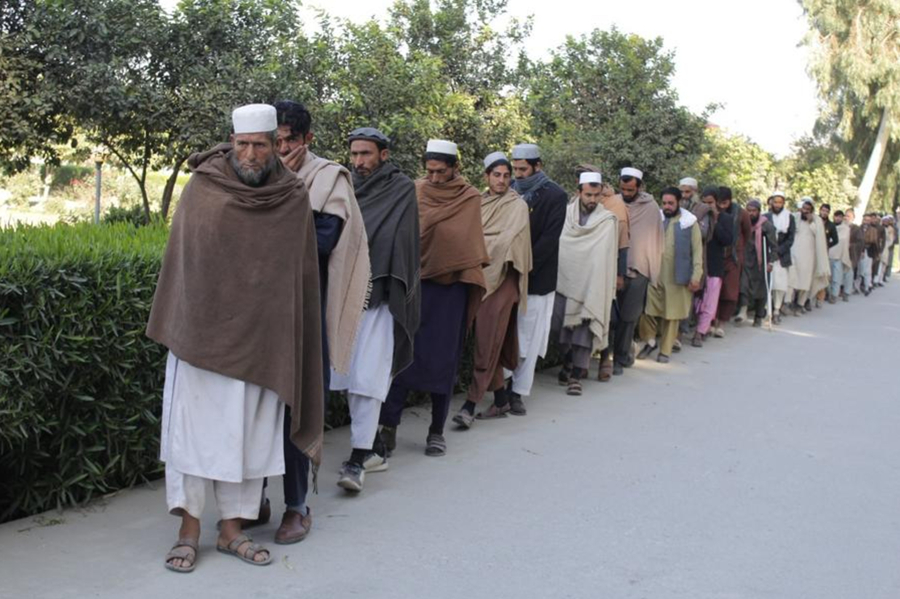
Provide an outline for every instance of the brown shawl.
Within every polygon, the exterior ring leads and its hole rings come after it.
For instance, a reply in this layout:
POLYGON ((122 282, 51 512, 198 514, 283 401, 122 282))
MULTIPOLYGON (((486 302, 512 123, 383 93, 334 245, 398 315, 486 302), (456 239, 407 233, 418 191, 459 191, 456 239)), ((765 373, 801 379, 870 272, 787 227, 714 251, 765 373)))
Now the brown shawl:
POLYGON ((339 164, 308 153, 306 159, 297 174, 304 182, 309 192, 310 203, 314 211, 337 216, 344 222, 339 240, 329 258, 327 287, 326 330, 331 365, 338 372, 345 373, 349 371, 355 338, 365 304, 368 287, 370 266, 367 239, 363 221, 354 193, 349 171, 339 164))
POLYGON ((481 207, 481 216, 487 250, 491 263, 483 269, 486 286, 485 299, 499 288, 505 279, 510 264, 519 274, 518 280, 519 296, 518 304, 520 314, 526 311, 528 275, 532 267, 532 254, 528 206, 518 193, 511 188, 502 196, 498 196, 488 191, 482 194, 481 207))
POLYGON ((651 194, 640 192, 632 202, 626 202, 628 213, 630 232, 630 243, 628 255, 628 269, 639 273, 649 279, 651 284, 656 284, 660 271, 662 254, 664 250, 662 220, 659 207, 651 194))
POLYGON ((415 181, 419 210, 421 274, 422 281, 430 279, 439 284, 466 283, 471 286, 468 315, 470 325, 486 286, 482 268, 491 262, 486 249, 481 218, 481 194, 460 175, 445 183, 434 184, 423 178, 415 181))
POLYGON ((603 207, 614 214, 617 220, 618 225, 618 250, 630 247, 630 226, 627 206, 624 201, 621 195, 617 194, 608 195, 604 194, 601 198, 600 202, 603 207))
POLYGON ((208 152, 192 155, 188 162, 193 174, 183 192, 173 220, 146 334, 169 349, 179 358, 199 368, 270 389, 292 409, 291 441, 318 466, 320 462, 324 421, 321 322, 317 249, 312 213, 305 184, 277 160, 265 185, 251 188, 240 181, 229 162, 231 144, 221 144, 208 152))

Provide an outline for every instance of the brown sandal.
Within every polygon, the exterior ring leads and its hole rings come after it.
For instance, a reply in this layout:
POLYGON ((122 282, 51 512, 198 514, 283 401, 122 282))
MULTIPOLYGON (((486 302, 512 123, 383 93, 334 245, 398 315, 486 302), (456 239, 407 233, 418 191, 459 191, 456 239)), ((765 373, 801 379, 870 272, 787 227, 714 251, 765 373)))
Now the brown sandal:
POLYGON ((234 556, 252 565, 263 566, 271 564, 273 559, 269 550, 260 544, 254 543, 249 535, 241 534, 236 537, 225 546, 217 543, 217 551, 234 556), (256 555, 264 552, 267 554, 267 558, 261 562, 254 559, 256 555), (249 545, 242 551, 238 550, 245 543, 249 545))
POLYGON ((613 373, 613 366, 612 361, 607 359, 601 362, 599 367, 597 380, 601 382, 608 382, 611 380, 613 373))
POLYGON ((575 379, 570 379, 567 389, 567 395, 574 396, 582 396, 582 386, 579 380, 575 379))
POLYGON ((166 568, 172 571, 182 573, 188 573, 193 571, 196 566, 197 557, 199 553, 198 541, 190 538, 180 538, 166 555, 164 559, 164 564, 166 568), (191 562, 189 566, 176 566, 170 562, 176 559, 186 560, 190 558, 191 562))
POLYGON ((511 408, 508 404, 500 408, 493 404, 489 408, 484 411, 477 414, 475 418, 482 420, 502 418, 506 418, 511 408))

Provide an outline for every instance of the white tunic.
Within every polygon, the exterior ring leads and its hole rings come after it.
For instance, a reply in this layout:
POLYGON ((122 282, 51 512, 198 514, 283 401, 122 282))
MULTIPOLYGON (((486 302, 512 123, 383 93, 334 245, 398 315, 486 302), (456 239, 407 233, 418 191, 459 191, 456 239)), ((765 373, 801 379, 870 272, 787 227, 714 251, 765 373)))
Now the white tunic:
POLYGON ((247 480, 284 474, 283 428, 284 408, 274 391, 192 366, 168 352, 164 392, 160 460, 181 473, 208 479, 237 483, 247 480))
POLYGON ((386 302, 372 309, 366 310, 360 320, 349 373, 342 374, 332 370, 330 389, 337 391, 346 390, 353 394, 377 399, 383 403, 390 389, 394 347, 394 321, 386 302))

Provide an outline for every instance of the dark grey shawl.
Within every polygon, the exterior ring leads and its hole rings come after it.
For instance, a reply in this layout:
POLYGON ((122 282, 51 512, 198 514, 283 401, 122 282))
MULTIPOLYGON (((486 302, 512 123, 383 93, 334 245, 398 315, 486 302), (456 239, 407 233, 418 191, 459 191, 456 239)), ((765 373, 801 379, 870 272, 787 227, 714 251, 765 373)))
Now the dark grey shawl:
POLYGON ((394 321, 394 348, 392 376, 395 376, 411 364, 413 357, 413 341, 420 322, 420 298, 421 294, 418 208, 414 183, 393 164, 386 163, 366 179, 353 172, 353 181, 357 202, 363 218, 368 239, 372 285, 368 305, 373 308, 386 301, 394 321))

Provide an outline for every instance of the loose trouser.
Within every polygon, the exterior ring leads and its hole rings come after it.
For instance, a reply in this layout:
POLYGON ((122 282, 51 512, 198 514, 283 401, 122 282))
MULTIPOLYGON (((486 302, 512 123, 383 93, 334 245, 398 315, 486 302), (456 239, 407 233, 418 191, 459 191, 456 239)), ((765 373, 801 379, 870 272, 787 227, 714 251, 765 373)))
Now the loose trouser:
POLYGON ((703 295, 699 299, 695 301, 695 307, 698 319, 697 332, 703 335, 708 334, 713 320, 715 319, 719 303, 719 297, 722 285, 722 278, 717 277, 707 276, 706 285, 703 295))
POLYGON ((838 260, 831 260, 831 296, 836 298, 840 295, 842 287, 844 295, 852 293, 853 285, 853 269, 845 266, 839 258, 838 260))
POLYGON ((616 305, 613 309, 612 314, 614 322, 610 327, 609 345, 613 350, 613 358, 616 363, 624 366, 631 363, 631 351, 636 326, 645 306, 649 279, 638 273, 635 277, 626 277, 623 288, 617 292, 616 305))
MULTIPOLYGON (((380 410, 380 423, 385 426, 396 427, 400 424, 402 414, 410 389, 400 386, 395 382, 392 386, 385 401, 380 410)), ((449 411, 451 395, 445 394, 430 393, 432 404, 432 420, 428 433, 443 434, 444 427, 449 411)))
POLYGON ((511 366, 517 364, 518 345, 509 350, 510 354, 504 361, 503 351, 507 338, 516 339, 517 331, 509 329, 511 322, 515 327, 515 307, 518 300, 518 274, 512 271, 506 277, 498 289, 484 300, 479 309, 474 325, 475 341, 472 380, 467 391, 467 400, 476 403, 480 402, 486 392, 501 389, 505 386, 504 369, 500 362, 504 362, 511 366))
POLYGON ((872 258, 865 253, 860 259, 858 268, 859 268, 860 277, 862 282, 862 289, 864 292, 872 289, 872 258))
POLYGON ((544 295, 527 295, 527 310, 518 314, 517 321, 520 357, 518 366, 512 373, 512 391, 521 396, 526 397, 531 394, 538 358, 545 355, 549 338, 552 314, 555 298, 555 291, 544 295))
POLYGON ((209 479, 182 473, 167 465, 165 470, 167 502, 170 513, 180 516, 182 510, 197 519, 201 518, 204 509, 207 483, 212 484, 220 519, 224 520, 240 518, 254 521, 258 516, 263 482, 263 478, 249 479, 237 483, 209 479))
POLYGON ((639 336, 642 340, 649 341, 660 337, 660 353, 667 356, 671 356, 675 340, 677 339, 679 322, 678 320, 670 320, 645 314, 641 316, 639 323, 639 336))

